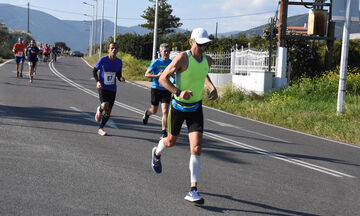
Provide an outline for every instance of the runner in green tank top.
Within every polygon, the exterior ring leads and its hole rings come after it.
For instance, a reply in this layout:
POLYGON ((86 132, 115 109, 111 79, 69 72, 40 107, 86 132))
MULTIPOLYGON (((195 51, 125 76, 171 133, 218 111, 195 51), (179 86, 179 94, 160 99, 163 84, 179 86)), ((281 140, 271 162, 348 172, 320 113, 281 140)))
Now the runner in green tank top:
POLYGON ((168 137, 160 140, 157 146, 152 149, 152 168, 157 173, 162 173, 162 167, 160 159, 160 154, 165 148, 174 146, 178 138, 183 122, 186 121, 189 133, 190 151, 191 155, 189 165, 191 181, 190 187, 190 192, 185 196, 185 200, 199 204, 203 204, 204 200, 199 194, 197 190, 199 172, 201 162, 200 158, 203 134, 203 123, 202 100, 204 84, 210 89, 209 100, 215 100, 218 96, 217 91, 210 79, 208 75, 209 70, 212 63, 212 59, 204 53, 209 42, 211 42, 205 29, 201 28, 195 28, 192 33, 189 41, 191 48, 189 51, 180 53, 165 70, 162 74, 159 79, 160 84, 175 95, 171 103, 168 118, 168 137), (174 86, 169 80, 170 76, 176 74, 176 83, 174 86))

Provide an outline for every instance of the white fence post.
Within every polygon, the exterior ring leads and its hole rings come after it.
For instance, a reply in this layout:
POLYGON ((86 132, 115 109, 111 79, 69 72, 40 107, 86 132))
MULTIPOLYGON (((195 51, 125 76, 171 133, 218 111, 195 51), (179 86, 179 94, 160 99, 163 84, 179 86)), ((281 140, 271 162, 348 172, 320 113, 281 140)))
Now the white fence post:
POLYGON ((231 54, 231 61, 230 72, 233 76, 235 73, 235 61, 236 55, 235 55, 237 51, 236 49, 236 51, 232 51, 231 54))

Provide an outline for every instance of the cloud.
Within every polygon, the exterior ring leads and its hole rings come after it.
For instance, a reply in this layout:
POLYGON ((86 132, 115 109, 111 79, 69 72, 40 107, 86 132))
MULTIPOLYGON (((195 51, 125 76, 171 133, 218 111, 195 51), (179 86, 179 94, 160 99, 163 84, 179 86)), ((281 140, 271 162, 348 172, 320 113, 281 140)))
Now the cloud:
POLYGON ((237 15, 252 12, 258 12, 263 11, 276 10, 278 3, 278 1, 274 0, 251 0, 253 1, 245 0, 212 0, 210 1, 209 1, 205 4, 203 4, 203 7, 210 9, 215 9, 219 10, 219 8, 222 13, 226 13, 230 15, 237 15))

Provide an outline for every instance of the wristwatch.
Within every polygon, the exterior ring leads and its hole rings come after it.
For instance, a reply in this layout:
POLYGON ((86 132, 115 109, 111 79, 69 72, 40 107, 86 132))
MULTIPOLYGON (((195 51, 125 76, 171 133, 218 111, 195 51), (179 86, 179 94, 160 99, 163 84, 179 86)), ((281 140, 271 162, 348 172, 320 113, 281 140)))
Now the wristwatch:
POLYGON ((179 96, 181 92, 181 90, 179 89, 177 89, 175 95, 179 97, 179 96))

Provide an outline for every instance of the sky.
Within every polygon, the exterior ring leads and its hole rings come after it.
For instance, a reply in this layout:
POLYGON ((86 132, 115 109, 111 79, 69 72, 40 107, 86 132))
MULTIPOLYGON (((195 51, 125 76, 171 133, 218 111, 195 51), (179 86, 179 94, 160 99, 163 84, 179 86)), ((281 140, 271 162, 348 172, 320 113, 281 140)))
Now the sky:
MULTIPOLYGON (((216 23, 218 23, 218 33, 246 30, 268 23, 270 17, 274 17, 275 13, 278 8, 278 0, 168 0, 167 2, 172 6, 173 14, 181 19, 180 22, 184 24, 180 27, 189 30, 199 27, 206 28, 209 34, 214 34, 216 31, 216 23)), ((84 1, 90 4, 96 5, 96 0, 4 0, 0 0, 0 3, 7 3, 23 7, 27 7, 27 3, 30 2, 30 8, 48 13, 62 20, 89 20, 92 18, 83 14, 92 15, 92 7, 83 3, 84 1)), ((148 7, 155 5, 148 0, 118 0, 118 26, 124 26, 129 27, 145 23, 141 16, 148 7)), ((104 0, 104 17, 109 20, 114 21, 116 0, 104 0)), ((288 13, 290 16, 308 13, 308 9, 303 6, 289 6, 288 13)), ((102 0, 98 0, 98 19, 101 19, 102 7, 102 0)), ((303 0, 310 3, 313 0, 303 0)), ((301 0, 292 0, 296 2, 301 0)))

